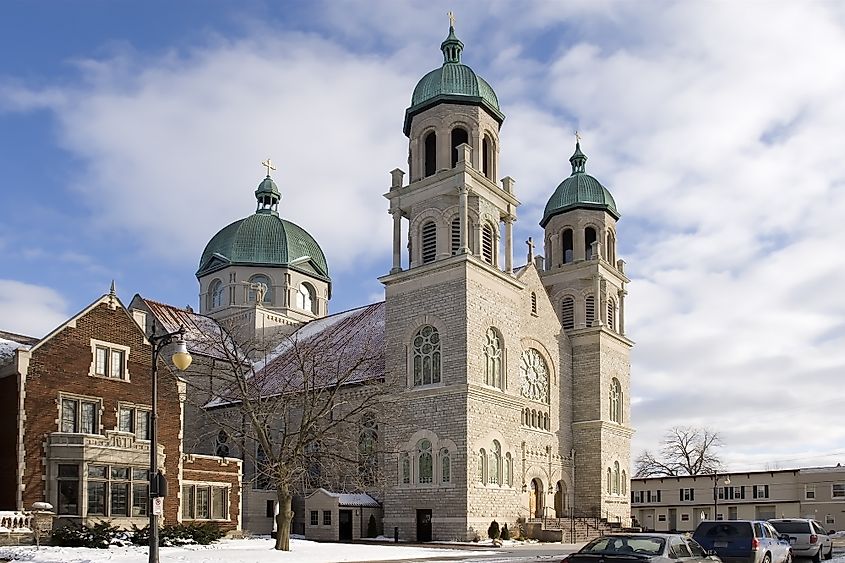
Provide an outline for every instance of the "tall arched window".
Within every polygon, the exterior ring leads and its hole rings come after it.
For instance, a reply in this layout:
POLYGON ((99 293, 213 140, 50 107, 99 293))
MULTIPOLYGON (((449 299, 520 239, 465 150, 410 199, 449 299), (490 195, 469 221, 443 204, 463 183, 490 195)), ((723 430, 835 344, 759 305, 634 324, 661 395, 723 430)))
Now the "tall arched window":
POLYGON ((423 263, 433 262, 436 258, 437 247, 436 234, 436 224, 432 221, 428 221, 421 227, 421 249, 422 253, 421 257, 423 263))
POLYGON ((615 330, 615 315, 616 309, 614 300, 610 297, 607 302, 607 327, 611 330, 615 330))
POLYGON ((586 327, 592 327, 595 320, 595 297, 591 295, 586 297, 585 303, 586 323, 586 327))
POLYGON ((574 241, 572 229, 564 229, 562 236, 563 262, 565 264, 574 262, 574 241))
POLYGON ((439 333, 434 327, 427 325, 419 329, 413 339, 413 373, 415 386, 432 384, 440 382, 441 354, 439 333))
POLYGON ((436 173, 436 153, 437 147, 436 134, 433 130, 425 136, 424 143, 424 176, 427 177, 436 173))
POLYGON ((531 303, 531 313, 535 315, 537 314, 537 296, 535 292, 531 292, 531 297, 530 295, 531 303))
POLYGON ((621 474, 621 489, 620 494, 624 496, 627 495, 627 476, 626 471, 623 470, 621 474))
POLYGON ((503 468, 504 472, 503 481, 502 485, 513 486, 513 461, 510 452, 505 454, 505 459, 503 468))
POLYGON ((612 231, 608 230, 606 238, 606 254, 608 262, 615 266, 615 238, 612 231))
POLYGON ((478 464, 478 471, 477 478, 479 483, 486 484, 487 462, 487 456, 486 451, 482 448, 479 453, 478 464))
POLYGON ((316 300, 316 292, 313 286, 307 283, 302 283, 297 287, 296 301, 296 305, 299 309, 316 314, 317 301, 316 300))
POLYGON ((451 166, 454 168, 458 161, 458 146, 464 143, 468 144, 469 140, 468 134, 466 130, 460 127, 456 127, 451 132, 451 150, 452 162, 451 166))
POLYGON ((494 179, 494 168, 493 164, 495 151, 493 142, 488 135, 485 135, 482 141, 482 173, 488 178, 492 180, 494 179))
POLYGON ((208 309, 215 309, 223 306, 225 288, 219 279, 215 279, 209 286, 209 292, 208 309))
POLYGON ((401 454, 400 460, 401 480, 402 484, 410 484, 411 476, 411 467, 410 458, 409 454, 406 452, 401 454))
POLYGON ((317 439, 306 443, 304 450, 307 476, 309 483, 313 486, 317 486, 321 481, 322 474, 321 443, 317 439))
POLYGON ((440 483, 451 483, 451 457, 448 448, 441 448, 439 453, 440 461, 440 483))
POLYGON ((561 316, 563 329, 570 330, 574 329, 575 323, 575 302, 573 297, 569 296, 563 298, 561 305, 561 316))
POLYGON ((451 255, 457 255, 460 251, 461 246, 460 225, 460 219, 457 217, 451 221, 450 229, 451 245, 451 255))
POLYGON ((425 438, 418 443, 417 452, 418 483, 423 484, 432 483, 433 477, 433 466, 432 445, 430 441, 425 438))
POLYGON ((495 236, 493 227, 489 224, 485 223, 482 228, 482 256, 483 260, 490 264, 495 265, 495 236))
POLYGON ((258 284, 264 284, 264 294, 262 303, 267 304, 272 304, 273 300, 273 289, 271 281, 266 275, 258 274, 249 278, 249 282, 250 286, 248 292, 248 301, 252 303, 256 301, 259 290, 256 288, 258 284), (256 283, 256 286, 251 285, 256 283))
POLYGON ((592 227, 586 227, 584 233, 585 231, 585 245, 584 254, 585 260, 591 260, 593 256, 592 255, 592 247, 593 243, 597 241, 597 237, 596 230, 592 227))
POLYGON ((622 395, 621 384, 617 378, 613 378, 610 387, 610 415, 611 421, 618 423, 622 423, 622 395))
POLYGON ((502 373, 502 350, 501 339, 498 332, 494 327, 489 327, 486 333, 484 350, 485 358, 485 384, 502 389, 504 389, 502 373))
POLYGON ((620 465, 618 461, 615 461, 613 468, 613 494, 620 494, 620 465))
POLYGON ((489 474, 489 482, 492 484, 499 484, 500 482, 502 471, 502 457, 501 446, 498 441, 494 440, 490 457, 489 474))
POLYGON ((359 475, 365 484, 374 482, 378 468, 377 455, 378 428, 374 418, 371 414, 367 414, 364 418, 359 434, 358 453, 358 463, 359 475))
POLYGON ((606 484, 607 494, 611 494, 612 492, 612 471, 610 467, 607 468, 606 480, 606 484))

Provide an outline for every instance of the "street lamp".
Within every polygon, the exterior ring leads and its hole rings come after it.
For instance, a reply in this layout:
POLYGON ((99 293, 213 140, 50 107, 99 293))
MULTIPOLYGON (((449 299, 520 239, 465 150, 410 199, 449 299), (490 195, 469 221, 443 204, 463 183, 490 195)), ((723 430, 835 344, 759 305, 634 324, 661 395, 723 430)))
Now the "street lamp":
POLYGON ((159 563, 159 536, 158 519, 162 504, 157 499, 166 496, 166 482, 164 477, 158 469, 157 454, 158 437, 157 428, 157 368, 159 356, 164 347, 175 342, 176 349, 171 359, 176 368, 182 371, 186 370, 192 362, 192 358, 188 352, 184 339, 185 329, 181 326, 177 331, 156 335, 156 325, 153 319, 151 334, 149 340, 152 346, 152 381, 150 454, 149 491, 150 500, 149 507, 149 563, 159 563))
MULTIPOLYGON (((714 510, 713 517, 713 521, 718 519, 717 513, 718 507, 718 497, 719 477, 718 473, 714 472, 713 476, 714 480, 713 495, 714 510)), ((729 486, 731 483, 729 475, 726 475, 724 481, 724 486, 729 486)))

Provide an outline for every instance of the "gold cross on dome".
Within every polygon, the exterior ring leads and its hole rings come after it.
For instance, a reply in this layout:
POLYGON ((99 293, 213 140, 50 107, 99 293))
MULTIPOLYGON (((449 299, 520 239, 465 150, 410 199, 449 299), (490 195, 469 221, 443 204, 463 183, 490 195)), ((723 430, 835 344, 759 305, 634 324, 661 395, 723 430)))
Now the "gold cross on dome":
POLYGON ((449 17, 450 25, 450 27, 454 27, 455 19, 454 13, 450 10, 451 11, 447 12, 447 16, 449 17))
POLYGON ((269 178, 271 171, 275 171, 276 169, 272 164, 271 159, 268 157, 265 161, 261 163, 261 165, 267 168, 267 175, 269 178))
POLYGON ((582 138, 578 131, 576 130, 575 132, 576 142, 579 143, 582 138))

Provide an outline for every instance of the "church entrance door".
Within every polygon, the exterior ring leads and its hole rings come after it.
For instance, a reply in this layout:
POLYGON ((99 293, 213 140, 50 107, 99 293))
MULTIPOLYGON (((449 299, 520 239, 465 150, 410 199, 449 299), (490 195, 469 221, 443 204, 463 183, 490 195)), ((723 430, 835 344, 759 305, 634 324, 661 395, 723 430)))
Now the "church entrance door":
POLYGON ((339 541, 353 541, 353 529, 352 510, 339 510, 339 541))
POLYGON ((542 518, 544 510, 543 499, 544 501, 544 490, 542 482, 537 477, 531 481, 531 486, 529 500, 529 512, 532 518, 542 518))
POLYGON ((430 542, 432 539, 432 510, 428 509, 418 509, 416 512, 416 525, 417 531, 416 538, 418 542, 430 542))

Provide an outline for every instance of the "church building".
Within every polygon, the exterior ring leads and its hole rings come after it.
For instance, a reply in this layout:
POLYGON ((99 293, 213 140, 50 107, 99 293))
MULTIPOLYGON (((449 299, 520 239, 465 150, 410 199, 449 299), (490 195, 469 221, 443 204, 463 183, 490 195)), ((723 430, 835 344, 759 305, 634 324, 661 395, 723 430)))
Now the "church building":
MULTIPOLYGON (((630 350, 633 344, 625 334, 626 274, 616 252, 618 209, 609 191, 585 170, 587 159, 578 141, 570 160, 572 174, 553 187, 542 217, 534 217, 544 230, 543 249, 537 256, 529 239, 526 264, 514 265, 513 227, 520 202, 513 178, 499 176, 500 134, 505 117, 492 86, 462 62, 464 46, 452 26, 441 47, 443 63, 417 82, 402 126, 409 143, 408 170, 393 169, 386 197, 393 222, 392 262, 381 278, 386 297, 372 315, 383 315, 383 347, 385 374, 403 383, 394 400, 398 420, 379 427, 384 489, 372 495, 383 507, 383 530, 398 528, 400 537, 420 541, 483 537, 492 519, 512 525, 519 520, 589 515, 629 523, 630 419, 630 350)), ((200 287, 199 313, 221 320, 241 319, 257 332, 278 326, 289 332, 327 316, 332 287, 328 264, 319 244, 304 229, 279 216, 280 191, 271 177, 272 165, 267 161, 267 176, 255 191, 256 213, 222 229, 207 244, 196 274, 200 287)), ((249 518, 264 518, 263 506, 250 510, 248 492, 244 498, 244 529, 259 531, 249 518)))

